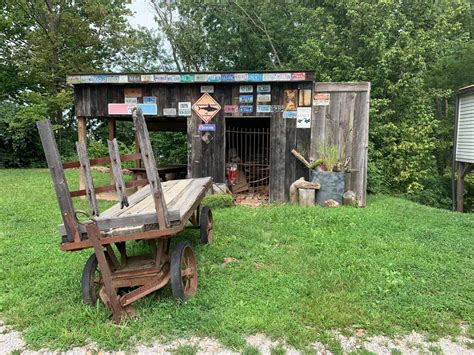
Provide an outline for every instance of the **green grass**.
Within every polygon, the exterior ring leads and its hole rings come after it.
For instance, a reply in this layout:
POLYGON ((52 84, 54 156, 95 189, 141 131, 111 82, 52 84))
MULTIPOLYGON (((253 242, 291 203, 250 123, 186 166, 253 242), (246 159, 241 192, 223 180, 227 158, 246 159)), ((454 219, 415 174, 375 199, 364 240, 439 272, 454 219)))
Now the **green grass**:
MULTIPOLYGON (((61 221, 48 170, 1 170, 0 175, 0 312, 9 323, 24 331, 25 340, 33 348, 64 348, 92 341, 107 349, 126 347, 137 342, 148 342, 155 338, 167 340, 194 335, 213 337, 236 349, 245 350, 245 336, 260 332, 303 350, 316 339, 339 351, 330 331, 337 329, 349 333, 358 328, 363 328, 367 334, 404 334, 414 330, 437 336, 459 334, 461 321, 471 324, 474 314, 474 215, 452 213, 423 206, 401 199, 384 196, 370 197, 366 209, 344 208, 299 208, 286 204, 265 206, 258 208, 236 207, 214 210, 215 231, 214 244, 210 246, 198 246, 198 230, 184 231, 182 238, 189 238, 196 247, 199 265, 199 293, 183 305, 173 300, 168 287, 135 303, 139 316, 118 327, 108 320, 110 313, 100 304, 95 309, 81 303, 80 278, 83 266, 91 250, 72 253, 60 252, 56 225, 61 221), (224 257, 236 258, 238 262, 223 264, 224 257)), ((77 182, 77 171, 70 171, 68 176, 77 182)), ((85 201, 80 200, 81 209, 87 207, 85 201)), ((106 184, 107 176, 97 175, 106 184)), ((101 203, 103 209, 112 203, 101 203)))

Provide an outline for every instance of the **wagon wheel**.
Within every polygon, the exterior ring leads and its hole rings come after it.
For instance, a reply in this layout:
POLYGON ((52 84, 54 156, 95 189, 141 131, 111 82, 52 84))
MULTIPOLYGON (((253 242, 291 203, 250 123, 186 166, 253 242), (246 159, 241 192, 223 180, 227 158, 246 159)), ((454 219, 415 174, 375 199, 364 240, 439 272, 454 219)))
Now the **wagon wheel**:
POLYGON ((87 261, 84 267, 81 281, 82 295, 84 303, 95 306, 99 297, 99 292, 103 285, 102 276, 99 269, 97 259, 95 254, 92 254, 87 261))
POLYGON ((200 216, 200 229, 201 243, 203 244, 207 244, 212 242, 213 236, 213 219, 212 212, 209 206, 206 206, 202 208, 200 216))
POLYGON ((194 252, 190 244, 185 241, 180 241, 172 251, 170 269, 172 294, 174 298, 185 301, 196 293, 198 284, 197 273, 196 260, 194 252))

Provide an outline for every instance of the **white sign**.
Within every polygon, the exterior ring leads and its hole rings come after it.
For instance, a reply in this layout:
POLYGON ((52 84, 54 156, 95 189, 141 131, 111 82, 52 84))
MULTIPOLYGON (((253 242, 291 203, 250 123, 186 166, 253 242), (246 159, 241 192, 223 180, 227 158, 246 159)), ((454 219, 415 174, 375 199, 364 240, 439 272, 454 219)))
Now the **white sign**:
POLYGON ((201 93, 214 93, 214 86, 212 85, 201 85, 200 89, 201 93))
POLYGON ((240 85, 239 92, 242 93, 252 93, 253 91, 253 85, 240 85))
POLYGON ((257 93, 270 93, 271 91, 271 85, 269 84, 265 84, 263 85, 257 85, 257 93))
POLYGON ((127 104, 137 104, 138 102, 137 97, 125 97, 124 103, 127 104))
POLYGON ((163 111, 164 116, 176 116, 177 114, 176 108, 164 108, 163 111))
POLYGON ((315 93, 313 99, 313 105, 316 106, 328 106, 330 103, 330 93, 315 93))
POLYGON ((179 102, 178 105, 178 115, 181 116, 191 116, 191 102, 179 102))
POLYGON ((271 102, 271 94, 258 94, 257 97, 257 102, 271 102))
POLYGON ((297 108, 297 112, 296 127, 299 128, 310 128, 311 126, 311 107, 299 107, 297 108))

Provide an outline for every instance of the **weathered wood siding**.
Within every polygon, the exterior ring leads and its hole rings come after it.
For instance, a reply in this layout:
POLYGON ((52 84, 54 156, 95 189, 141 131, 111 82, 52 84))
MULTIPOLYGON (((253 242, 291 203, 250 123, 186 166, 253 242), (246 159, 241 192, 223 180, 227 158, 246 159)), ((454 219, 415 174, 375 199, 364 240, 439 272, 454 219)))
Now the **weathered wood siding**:
MULTIPOLYGON (((188 176, 193 178, 211 176, 215 182, 222 183, 226 181, 225 168, 226 144, 225 139, 226 117, 242 116, 250 118, 270 117, 270 201, 289 201, 289 188, 292 182, 301 177, 309 178, 309 171, 291 153, 291 149, 297 149, 305 158, 316 159, 316 143, 327 140, 341 146, 351 158, 351 173, 348 178, 347 188, 353 190, 358 194, 360 206, 364 206, 367 174, 368 116, 370 89, 370 83, 315 83, 311 81, 279 82, 266 83, 271 85, 271 105, 283 105, 285 90, 306 89, 315 92, 327 92, 331 94, 330 106, 313 106, 311 129, 296 128, 296 119, 285 119, 282 112, 256 113, 256 88, 259 83, 242 82, 238 83, 207 83, 214 86, 214 91, 211 95, 222 106, 222 110, 213 118, 212 123, 216 123, 216 130, 213 134, 213 139, 209 144, 203 143, 198 127, 201 122, 200 118, 193 112, 191 117, 163 118, 163 108, 178 108, 178 102, 190 102, 194 104, 202 94, 200 90, 201 84, 79 84, 74 86, 76 98, 76 116, 108 118, 108 103, 124 103, 124 88, 142 88, 142 96, 157 96, 158 116, 145 116, 150 129, 176 130, 187 131, 188 139, 188 176), (253 113, 224 113, 224 105, 239 105, 239 85, 253 85, 254 89, 253 113)), ((114 116, 112 118, 131 120, 130 116, 114 116)))
POLYGON ((370 91, 370 83, 315 83, 314 93, 330 93, 330 104, 326 106, 313 106, 313 112, 311 130, 311 137, 310 160, 318 160, 317 143, 337 144, 341 151, 341 156, 350 157, 350 172, 346 179, 346 190, 351 190, 356 193, 360 208, 366 205, 368 145, 369 111, 370 91))

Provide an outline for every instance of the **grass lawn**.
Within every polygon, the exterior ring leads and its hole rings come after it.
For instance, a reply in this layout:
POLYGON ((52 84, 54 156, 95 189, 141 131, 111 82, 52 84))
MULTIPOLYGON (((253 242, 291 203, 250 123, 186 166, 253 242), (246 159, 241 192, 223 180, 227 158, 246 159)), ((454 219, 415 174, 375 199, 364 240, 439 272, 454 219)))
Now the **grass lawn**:
MULTIPOLYGON (((169 339, 194 335, 213 337, 234 348, 243 350, 245 336, 259 332, 283 340, 302 350, 316 339, 338 350, 331 331, 353 332, 354 328, 362 328, 369 334, 404 334, 416 329, 433 337, 459 334, 461 321, 471 325, 474 315, 474 215, 452 213, 423 206, 401 199, 384 196, 371 196, 365 209, 343 208, 334 209, 300 208, 285 204, 267 206, 255 209, 242 207, 214 210, 215 230, 214 245, 198 246, 198 230, 190 230, 182 233, 196 245, 199 269, 199 291, 194 298, 183 304, 173 300, 169 286, 134 304, 139 316, 118 327, 108 320, 109 312, 100 304, 95 309, 81 303, 80 278, 84 263, 92 251, 65 253, 58 249, 59 237, 56 226, 61 221, 48 170, 0 170, 0 313, 6 321, 24 331, 25 339, 31 347, 64 348, 93 341, 105 348, 117 348, 163 336, 169 339), (232 257, 239 261, 224 265, 224 257, 232 257)), ((77 171, 69 171, 69 177, 77 182, 77 171)), ((83 200, 78 202, 84 209, 86 205, 83 200)), ((101 203, 103 209, 112 203, 101 203)))

